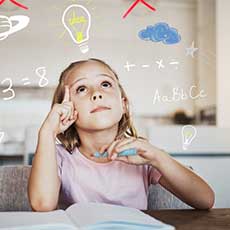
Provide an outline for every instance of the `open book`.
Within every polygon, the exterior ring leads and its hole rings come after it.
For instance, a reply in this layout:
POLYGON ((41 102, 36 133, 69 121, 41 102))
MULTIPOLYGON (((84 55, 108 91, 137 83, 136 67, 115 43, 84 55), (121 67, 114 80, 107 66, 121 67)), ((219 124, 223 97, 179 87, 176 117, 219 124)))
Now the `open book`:
POLYGON ((72 205, 65 210, 56 210, 48 212, 27 212, 23 211, 19 212, 0 212, 0 229, 19 230, 51 230, 49 229, 58 230, 101 230, 108 229, 120 230, 124 229, 131 230, 149 229, 172 230, 176 229, 172 226, 164 223, 148 215, 137 209, 122 206, 100 203, 83 203, 77 203, 72 205))

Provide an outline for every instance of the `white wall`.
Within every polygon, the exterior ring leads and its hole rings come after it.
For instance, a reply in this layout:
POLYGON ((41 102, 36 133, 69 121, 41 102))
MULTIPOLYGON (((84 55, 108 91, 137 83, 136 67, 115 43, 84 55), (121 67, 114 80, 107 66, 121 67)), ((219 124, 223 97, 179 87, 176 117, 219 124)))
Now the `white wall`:
POLYGON ((220 127, 230 127, 230 105, 229 107, 230 92, 229 88, 230 84, 230 71, 229 67, 230 53, 230 47, 229 43, 230 39, 230 28, 229 17, 230 1, 226 0, 217 0, 216 8, 217 22, 216 34, 217 38, 217 106, 217 125, 220 127))
POLYGON ((208 96, 202 99, 196 101, 197 109, 201 109, 210 106, 216 105, 216 11, 215 0, 197 0, 197 45, 198 49, 197 62, 197 81, 200 89, 204 90, 208 96))

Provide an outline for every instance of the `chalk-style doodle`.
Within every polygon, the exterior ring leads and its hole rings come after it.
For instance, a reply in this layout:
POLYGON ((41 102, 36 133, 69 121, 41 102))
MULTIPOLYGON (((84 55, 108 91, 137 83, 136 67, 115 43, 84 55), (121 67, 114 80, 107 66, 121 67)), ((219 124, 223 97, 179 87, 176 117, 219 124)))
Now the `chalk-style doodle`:
POLYGON ((9 35, 14 33, 25 28, 29 23, 30 20, 28 16, 21 15, 17 15, 9 17, 2 15, 0 15, 0 41, 6 39, 9 35))
MULTIPOLYGON (((15 5, 26 10, 28 10, 28 6, 27 8, 26 6, 22 4, 17 1, 13 0, 8 0, 11 2, 15 5)), ((1 5, 7 0, 0 0, 0 5, 1 5)))
MULTIPOLYGON (((158 68, 158 69, 162 69, 166 67, 165 66, 163 63, 163 59, 160 59, 154 62, 157 64, 158 68)), ((130 71, 132 67, 136 67, 136 64, 131 64, 127 61, 125 65, 124 66, 125 70, 126 68, 128 72, 130 71)), ((180 64, 180 62, 179 61, 173 60, 169 62, 169 65, 174 65, 176 70, 178 69, 178 66, 176 66, 180 64)), ((149 64, 141 64, 140 66, 143 68, 149 68, 152 66, 149 64)))
POLYGON ((190 47, 186 48, 186 56, 190 56, 189 55, 193 58, 194 58, 194 54, 198 49, 199 48, 195 48, 194 41, 193 41, 190 47))
POLYGON ((143 0, 136 0, 129 8, 124 14, 123 17, 123 19, 126 18, 127 15, 135 8, 138 3, 142 3, 143 4, 147 7, 153 11, 157 10, 156 9, 145 1, 143 0))
POLYGON ((62 22, 64 26, 69 33, 74 43, 78 44, 80 49, 82 53, 84 53, 88 52, 89 48, 87 43, 89 38, 89 32, 91 25, 91 16, 89 12, 84 6, 76 4, 75 4, 68 6, 65 10, 62 16, 62 22))
POLYGON ((194 89, 195 91, 197 87, 198 86, 192 85, 189 90, 189 92, 187 92, 183 89, 178 87, 173 88, 172 91, 172 96, 160 95, 158 88, 157 90, 156 90, 154 95, 153 104, 154 104, 157 102, 173 102, 190 99, 194 99, 194 100, 199 98, 203 98, 207 96, 204 91, 205 90, 201 90, 196 94, 194 93, 194 89))
MULTIPOLYGON (((173 65, 179 65, 179 62, 177 61, 172 61, 168 64, 173 65)), ((178 66, 175 66, 175 69, 178 69, 178 66)))
MULTIPOLYGON (((13 82, 11 78, 6 78, 0 82, 2 83, 0 84, 4 84, 7 88, 2 91, 4 93, 8 95, 9 95, 10 92, 10 96, 2 98, 4 99, 2 100, 9 100, 13 99, 16 95, 15 96, 15 92, 13 88, 13 82), (8 85, 9 83, 9 87, 8 85)), ((35 71, 36 75, 40 78, 38 83, 39 87, 45 87, 49 82, 47 78, 45 77, 46 75, 46 68, 44 67, 37 67, 35 71)), ((26 78, 22 78, 21 80, 23 83, 23 85, 27 85, 31 84, 31 83, 28 78, 24 77, 26 78)))
POLYGON ((2 131, 0 131, 0 143, 1 143, 4 137, 4 132, 2 131))
POLYGON ((163 42, 163 44, 167 44, 167 45, 171 44, 175 44, 181 41, 181 37, 178 33, 177 29, 174 28, 169 26, 167 23, 161 22, 159 23, 158 23, 153 26, 147 26, 146 29, 141 30, 138 34, 139 38, 146 41, 159 42, 163 42))
POLYGON ((158 64, 158 68, 161 69, 161 68, 165 68, 165 67, 162 62, 164 61, 161 59, 158 61, 156 61, 156 64, 158 64))
POLYGON ((44 67, 38 67, 35 71, 35 72, 37 75, 37 76, 41 78, 39 81, 39 86, 42 87, 46 87, 44 86, 48 85, 49 81, 48 80, 45 76, 46 76, 46 68, 44 67))
POLYGON ((144 64, 140 67, 145 68, 147 68, 151 66, 147 64, 144 64))
POLYGON ((27 85, 31 84, 31 81, 30 83, 29 78, 23 78, 22 81, 24 82, 23 85, 27 85))
POLYGON ((8 97, 4 97, 3 100, 10 100, 14 98, 15 97, 15 93, 13 89, 12 90, 13 82, 12 84, 12 79, 8 78, 4 78, 6 79, 2 80, 1 84, 6 83, 4 82, 9 81, 9 87, 8 88, 3 90, 3 91, 1 92, 6 93, 10 92, 11 94, 12 95, 8 97))
POLYGON ((135 67, 137 65, 133 64, 129 64, 128 60, 126 63, 127 64, 123 66, 127 69, 128 73, 129 72, 131 68, 131 67, 135 67))
POLYGON ((191 125, 186 125, 182 127, 182 132, 181 130, 182 136, 182 146, 183 150, 187 150, 189 145, 191 144, 193 140, 196 136, 197 135, 197 131, 195 127, 191 125))

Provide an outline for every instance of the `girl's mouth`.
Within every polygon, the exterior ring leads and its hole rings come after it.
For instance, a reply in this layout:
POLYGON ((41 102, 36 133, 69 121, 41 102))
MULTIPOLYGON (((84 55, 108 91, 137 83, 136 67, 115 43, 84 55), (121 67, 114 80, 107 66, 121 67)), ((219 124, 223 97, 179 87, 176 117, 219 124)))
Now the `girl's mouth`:
POLYGON ((102 106, 98 106, 100 107, 97 107, 91 111, 91 113, 104 111, 105 110, 109 110, 110 108, 102 106))

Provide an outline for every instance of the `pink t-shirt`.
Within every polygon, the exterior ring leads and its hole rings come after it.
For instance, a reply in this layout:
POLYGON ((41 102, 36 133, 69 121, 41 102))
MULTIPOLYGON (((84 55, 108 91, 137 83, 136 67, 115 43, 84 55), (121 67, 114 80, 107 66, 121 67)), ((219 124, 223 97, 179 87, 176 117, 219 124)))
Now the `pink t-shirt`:
POLYGON ((134 165, 125 163, 118 161, 113 161, 105 163, 100 163, 92 161, 79 152, 78 148, 76 148, 71 155, 62 145, 58 144, 56 146, 56 152, 58 167, 58 174, 61 180, 60 202, 64 204, 64 209, 73 203, 82 202, 93 202, 115 204, 144 210, 147 209, 147 204, 148 188, 151 183, 157 184, 161 176, 160 171, 149 165, 134 165))

